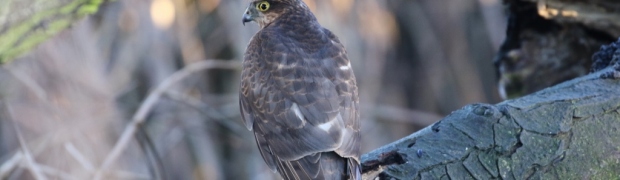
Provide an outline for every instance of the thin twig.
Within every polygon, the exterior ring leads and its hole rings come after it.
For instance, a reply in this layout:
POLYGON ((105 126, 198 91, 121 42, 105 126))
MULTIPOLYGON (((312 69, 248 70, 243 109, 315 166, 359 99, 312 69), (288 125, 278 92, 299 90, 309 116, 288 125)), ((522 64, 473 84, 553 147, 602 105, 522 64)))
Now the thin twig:
POLYGON ((7 177, 14 168, 17 167, 22 160, 23 156, 21 152, 22 151, 18 151, 8 160, 1 165, 0 168, 0 179, 8 179, 7 177))
POLYGON ((37 98, 42 99, 46 99, 47 97, 46 91, 34 80, 29 76, 24 74, 23 72, 14 70, 10 68, 6 68, 6 69, 13 77, 24 85, 29 89, 35 94, 37 98))
POLYGON ((83 168, 88 171, 92 171, 94 170, 94 166, 71 142, 68 142, 64 144, 65 149, 83 168))
POLYGON ((20 128, 17 126, 17 122, 15 120, 13 116, 13 111, 11 107, 11 106, 6 105, 7 108, 9 116, 13 121, 13 123, 12 123, 17 135, 19 143, 21 147, 21 151, 23 155, 23 160, 25 160, 26 166, 32 173, 36 180, 46 180, 47 178, 43 175, 41 171, 38 167, 28 148, 25 140, 22 135, 20 128))
POLYGON ((103 178, 103 172, 106 172, 109 167, 115 162, 126 148, 136 132, 138 127, 145 121, 146 117, 154 106, 165 92, 175 84, 192 74, 199 71, 210 69, 239 69, 241 66, 238 61, 207 60, 190 64, 163 80, 147 97, 140 106, 138 110, 134 115, 131 122, 129 124, 125 129, 119 139, 114 146, 111 152, 106 157, 98 171, 96 171, 93 179, 100 180, 103 178))
MULTIPOLYGON (((171 91, 167 91, 165 95, 172 100, 177 101, 184 104, 200 113, 205 115, 209 119, 211 119, 220 124, 232 132, 237 135, 241 135, 244 128, 240 124, 236 124, 233 122, 228 120, 231 116, 224 113, 220 111, 217 111, 215 107, 211 107, 207 104, 197 100, 187 97, 175 92, 171 91)), ((238 103, 233 103, 236 105, 238 103)))
MULTIPOLYGON (((66 150, 85 168, 85 170, 88 172, 94 173, 95 171, 94 165, 90 161, 70 142, 64 144, 66 150)), ((148 179, 150 178, 146 175, 123 171, 114 171, 110 172, 111 176, 116 177, 112 179, 148 179)), ((45 174, 57 176, 63 179, 78 179, 74 177, 69 174, 53 168, 39 164, 35 164, 40 167, 45 174)), ((13 158, 17 157, 21 159, 21 152, 18 152, 13 158)), ((2 174, 4 167, 0 168, 0 174, 2 174)), ((0 176, 0 179, 4 179, 4 176, 0 176)))
MULTIPOLYGON (((7 179, 7 178, 16 167, 22 166, 21 164, 23 161, 24 156, 20 148, 13 153, 15 154, 0 166, 0 179, 7 179)), ((37 140, 31 140, 30 143, 38 145, 38 146, 31 149, 31 153, 34 157, 38 155, 42 152, 44 152, 46 145, 49 141, 43 140, 42 139, 43 143, 37 143, 37 140)))
POLYGON ((158 180, 165 179, 166 173, 163 167, 163 163, 159 154, 154 144, 151 139, 146 132, 145 128, 142 126, 138 126, 137 134, 135 134, 138 144, 145 155, 145 157, 149 165, 148 169, 152 178, 153 179, 158 180))
POLYGON ((62 179, 67 180, 78 180, 78 178, 74 177, 70 174, 51 167, 40 164, 39 164, 35 162, 33 165, 34 166, 41 170, 41 172, 42 172, 48 175, 62 179))

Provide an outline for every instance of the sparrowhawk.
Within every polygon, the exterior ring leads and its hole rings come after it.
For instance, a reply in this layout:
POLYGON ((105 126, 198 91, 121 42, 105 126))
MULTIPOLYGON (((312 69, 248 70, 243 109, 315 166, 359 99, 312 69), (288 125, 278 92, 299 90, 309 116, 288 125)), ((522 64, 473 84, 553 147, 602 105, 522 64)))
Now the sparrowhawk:
POLYGON ((325 179, 329 180, 346 179, 361 179, 360 170, 360 124, 358 91, 354 74, 344 46, 334 34, 320 25, 313 14, 302 0, 254 0, 247 8, 243 18, 243 23, 255 21, 261 28, 251 39, 244 56, 240 94, 240 106, 242 117, 247 128, 254 131, 256 141, 262 157, 271 169, 278 172, 285 179, 325 179))

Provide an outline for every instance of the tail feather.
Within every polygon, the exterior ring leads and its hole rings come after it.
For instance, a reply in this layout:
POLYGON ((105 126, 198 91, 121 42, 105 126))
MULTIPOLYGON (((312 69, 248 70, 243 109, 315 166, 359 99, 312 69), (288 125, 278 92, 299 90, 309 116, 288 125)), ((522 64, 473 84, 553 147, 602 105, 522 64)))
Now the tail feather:
POLYGON ((295 169, 290 162, 291 161, 279 161, 277 165, 278 169, 278 171, 282 177, 283 178, 286 180, 295 180, 308 179, 306 178, 302 178, 305 176, 300 176, 298 172, 295 169))
POLYGON ((323 152, 310 155, 295 161, 284 161, 278 160, 277 167, 278 171, 285 180, 357 180, 361 179, 360 171, 360 167, 356 160, 352 158, 344 158, 334 152, 323 152))
POLYGON ((348 158, 347 160, 347 164, 348 180, 361 180, 361 167, 358 161, 352 158, 348 158))

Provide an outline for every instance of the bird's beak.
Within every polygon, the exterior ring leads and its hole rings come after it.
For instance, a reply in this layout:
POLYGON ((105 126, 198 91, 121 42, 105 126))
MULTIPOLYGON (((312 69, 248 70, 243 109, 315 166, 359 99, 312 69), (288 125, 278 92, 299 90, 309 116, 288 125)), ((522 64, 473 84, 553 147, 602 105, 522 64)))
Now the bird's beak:
POLYGON ((251 11, 250 12, 250 7, 248 7, 245 12, 243 16, 242 22, 244 26, 246 22, 254 21, 253 20, 254 18, 251 11))

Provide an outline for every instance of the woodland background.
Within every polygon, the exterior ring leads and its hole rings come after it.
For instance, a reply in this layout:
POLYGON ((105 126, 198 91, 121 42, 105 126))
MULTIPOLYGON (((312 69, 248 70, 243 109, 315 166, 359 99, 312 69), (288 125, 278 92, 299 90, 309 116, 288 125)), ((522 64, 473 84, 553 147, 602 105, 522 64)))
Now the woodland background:
MULTIPOLYGON (((237 98, 240 62, 247 43, 258 28, 255 24, 242 25, 241 17, 249 2, 244 0, 118 0, 103 3, 98 12, 80 20, 36 47, 0 68, 0 179, 39 179, 43 176, 53 179, 88 179, 98 172, 111 179, 151 179, 148 167, 154 164, 143 150, 145 137, 132 139, 106 171, 97 172, 125 129, 136 116, 138 110, 150 93, 181 68, 212 60, 226 61, 231 63, 215 63, 213 69, 195 72, 160 92, 161 98, 149 103, 154 108, 138 116, 143 122, 142 126, 161 158, 166 177, 170 179, 278 179, 277 175, 268 170, 256 149, 253 134, 245 129, 240 118, 237 98)), ((507 19, 504 7, 499 0, 305 0, 322 24, 336 34, 346 47, 358 80, 362 111, 363 153, 367 152, 412 133, 435 122, 456 109, 471 103, 496 103, 501 101, 493 60, 505 38, 507 19)), ((34 11, 41 3, 16 3, 11 0, 0 0, 0 5, 7 5, 2 13, 34 11)))

